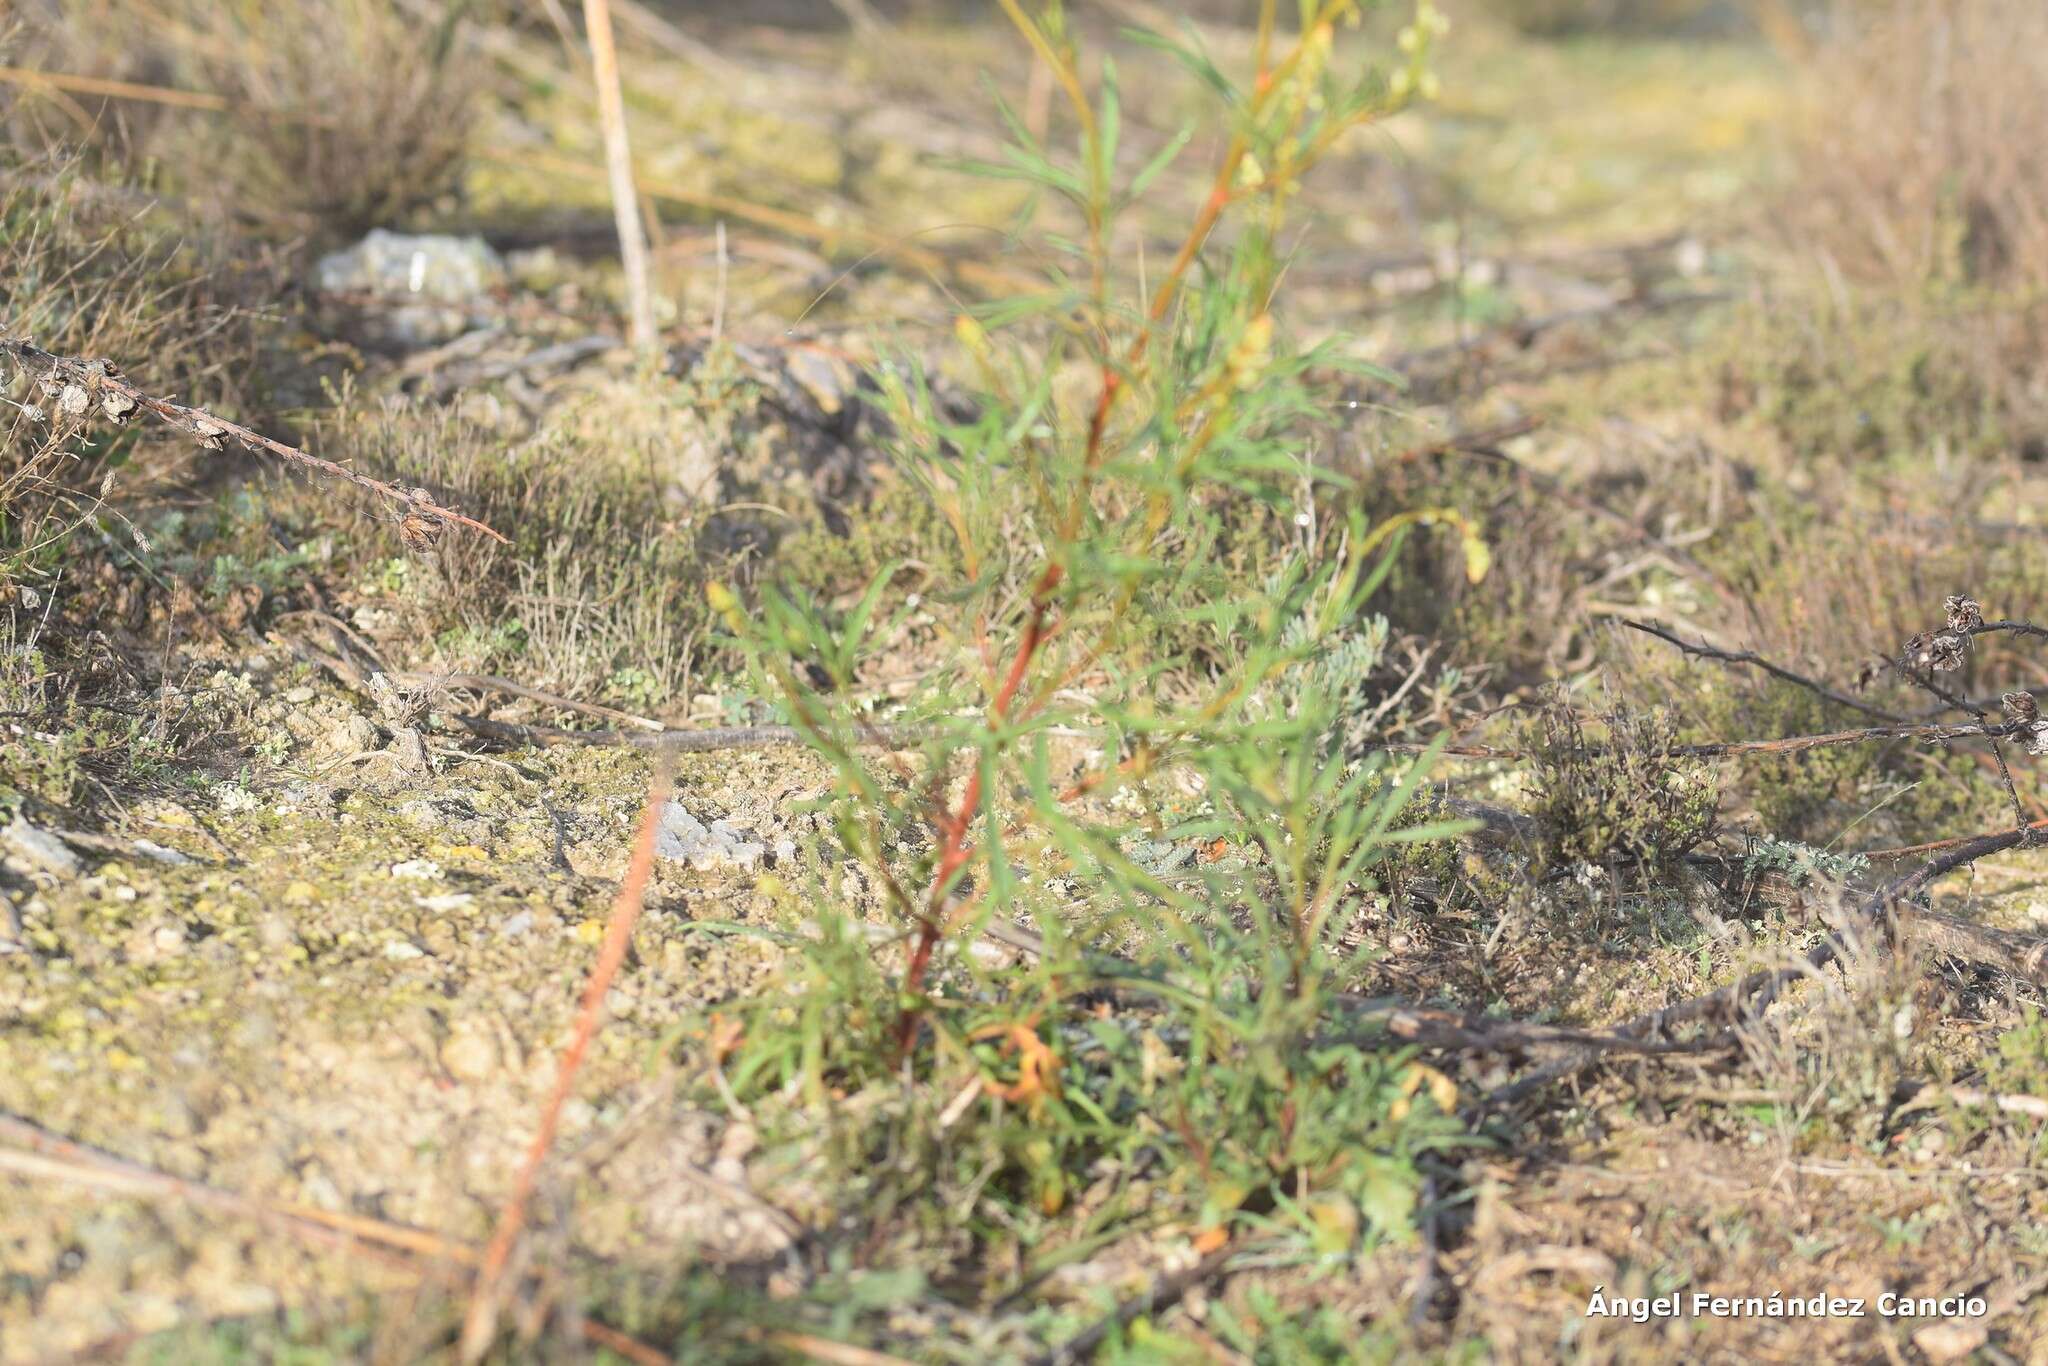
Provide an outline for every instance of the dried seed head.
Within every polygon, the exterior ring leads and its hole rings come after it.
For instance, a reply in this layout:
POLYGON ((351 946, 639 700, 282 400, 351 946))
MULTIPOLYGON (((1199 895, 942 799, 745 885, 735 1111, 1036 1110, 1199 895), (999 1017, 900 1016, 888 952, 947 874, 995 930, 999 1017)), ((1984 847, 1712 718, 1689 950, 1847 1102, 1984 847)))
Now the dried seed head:
POLYGON ((423 554, 432 550, 445 529, 445 523, 439 518, 416 511, 409 511, 401 519, 399 528, 402 541, 409 550, 423 554))
POLYGON ((108 419, 118 424, 134 413, 137 407, 135 400, 119 390, 108 390, 103 392, 101 399, 102 411, 108 419))
POLYGON ((1944 609, 1949 631, 1965 633, 1983 626, 1984 620, 1980 604, 1967 596, 1953 595, 1945 598, 1944 609))
POLYGON ((2026 691, 2013 691, 2003 694, 2001 701, 2004 713, 2008 718, 2016 721, 2031 722, 2037 719, 2039 710, 2037 701, 2032 694, 2026 691))
POLYGON ((80 417, 88 410, 91 400, 86 388, 76 384, 66 384, 58 395, 57 406, 66 417, 80 417))
POLYGON ((1937 633, 1921 633, 1908 641, 1900 662, 1908 670, 1943 672, 1961 669, 1969 639, 1966 635, 1945 631, 1937 633))
POLYGON ((202 447, 211 451, 221 451, 224 446, 225 429, 213 421, 203 416, 198 416, 193 419, 191 426, 192 433, 202 447))
POLYGON ((2034 756, 2048 756, 2048 720, 2036 720, 2030 724, 2026 732, 2025 747, 2027 754, 2034 756))

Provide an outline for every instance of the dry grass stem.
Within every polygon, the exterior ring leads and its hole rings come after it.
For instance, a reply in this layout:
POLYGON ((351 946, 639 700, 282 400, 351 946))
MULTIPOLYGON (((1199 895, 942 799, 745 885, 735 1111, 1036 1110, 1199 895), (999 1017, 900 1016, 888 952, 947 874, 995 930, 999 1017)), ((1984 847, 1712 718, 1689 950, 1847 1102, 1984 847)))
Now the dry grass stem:
POLYGON ((591 48, 607 167, 629 307, 629 336, 634 349, 644 356, 652 352, 658 343, 649 278, 648 248, 634 176, 609 0, 584 0, 585 21, 591 48))

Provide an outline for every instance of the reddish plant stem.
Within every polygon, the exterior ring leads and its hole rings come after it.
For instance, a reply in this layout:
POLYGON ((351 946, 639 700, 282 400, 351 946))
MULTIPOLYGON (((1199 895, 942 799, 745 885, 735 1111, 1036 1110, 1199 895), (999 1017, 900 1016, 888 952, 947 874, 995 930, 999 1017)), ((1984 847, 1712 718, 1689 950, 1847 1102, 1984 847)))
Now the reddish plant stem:
MULTIPOLYGON (((923 1008, 914 999, 921 993, 933 953, 943 932, 941 910, 950 882, 974 854, 968 836, 981 796, 981 775, 979 765, 969 777, 960 802, 951 813, 942 812, 936 822, 943 842, 917 936, 905 971, 904 991, 913 1001, 905 1005, 897 1026, 898 1052, 907 1053, 915 1039, 923 1008)), ((1046 566, 1033 590, 1030 611, 1023 635, 988 711, 991 730, 1005 722, 1031 665, 1045 639, 1052 598, 1064 577, 1063 568, 1055 561, 1046 566)))
MULTIPOLYGON (((1233 198, 1232 187, 1249 145, 1241 134, 1229 143, 1210 190, 1148 308, 1147 324, 1133 339, 1120 367, 1105 355, 1100 390, 1089 421, 1082 473, 1068 505, 1066 535, 1076 535, 1089 497, 1091 478, 1103 460, 1108 424, 1128 372, 1134 372, 1147 352, 1152 330, 1166 319, 1189 269, 1233 198)), ((948 885, 973 854, 967 835, 981 796, 980 768, 970 776, 958 808, 934 820, 943 844, 923 917, 906 969, 903 987, 908 998, 898 1026, 898 1052, 906 1055, 915 1038, 923 1007, 917 1003, 936 946, 944 931, 941 910, 948 885)), ((993 725, 1001 725, 1044 639, 1051 598, 1063 578, 1063 569, 1056 559, 1047 565, 1034 589, 1026 629, 988 714, 993 725)), ((1085 123, 1091 116, 1071 70, 1058 60, 1035 25, 1026 20, 1014 0, 1001 0, 1004 9, 1068 86, 1085 123)), ((1261 44, 1256 100, 1263 101, 1272 88, 1277 71, 1267 69, 1264 48, 1271 31, 1268 23, 1261 44)), ((1301 56, 1299 46, 1279 68, 1291 67, 1301 56)))
POLYGON ((555 1138, 563 1110, 589 1047, 603 1023, 605 999, 629 948, 632 930, 641 910, 654 856, 657 833, 669 789, 669 773, 662 767, 654 776, 629 866, 616 897, 600 953, 588 979, 569 1040, 560 1057, 554 1088, 542 1108, 539 1124, 483 1254, 465 1319, 460 1346, 460 1358, 469 1364, 480 1360, 490 1347, 495 1332, 500 1284, 516 1243, 525 1225, 530 1199, 555 1138))

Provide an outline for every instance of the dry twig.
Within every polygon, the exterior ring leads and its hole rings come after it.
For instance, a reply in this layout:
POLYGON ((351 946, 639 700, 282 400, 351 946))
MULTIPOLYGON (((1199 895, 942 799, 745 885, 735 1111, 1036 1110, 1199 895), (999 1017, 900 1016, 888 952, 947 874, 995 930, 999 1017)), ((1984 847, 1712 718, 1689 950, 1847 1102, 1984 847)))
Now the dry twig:
POLYGON ((1992 1093, 1975 1087, 1926 1085, 1917 1087, 1896 1113, 1900 1115, 1948 1105, 1964 1108, 1986 1108, 2039 1120, 2048 1120, 2048 1098, 2029 1095, 1992 1093))
POLYGON ((1243 1251, 1242 1244, 1233 1242, 1215 1250, 1190 1267, 1160 1276, 1142 1293, 1122 1303, 1111 1313, 1050 1351, 1035 1359, 1035 1366, 1065 1366, 1085 1359, 1114 1332, 1127 1327, 1141 1317, 1170 1308, 1196 1287, 1213 1279, 1224 1271, 1229 1261, 1243 1251))
POLYGON ((1622 619, 1622 626, 1659 638, 1675 646, 1686 655, 1730 664, 1751 666, 1808 690, 1828 700, 1883 721, 1898 722, 1905 718, 1867 703, 1858 698, 1788 669, 1752 652, 1720 650, 1704 643, 1689 643, 1675 634, 1653 624, 1633 619, 1622 619))
MULTIPOLYGON (((470 714, 436 714, 482 739, 502 744, 544 746, 630 747, 670 753, 698 753, 724 750, 803 746, 811 739, 801 728, 776 725, 648 731, 598 729, 572 730, 537 724, 518 724, 470 714)), ((928 733, 924 727, 864 727, 858 735, 859 743, 870 745, 913 745, 928 733)))
MULTIPOLYGON (((1978 723, 1898 723, 1851 730, 1764 740, 1717 742, 1665 746, 1645 751, 1652 756, 1682 758, 1721 758, 1753 755, 1776 756, 1820 748, 1862 743, 1874 740, 1907 738, 1943 741, 1968 738, 2002 739, 2017 734, 2021 728, 2018 723, 1978 723)), ((1446 745, 1438 751, 1444 755, 1510 761, 1528 761, 1536 757, 1532 751, 1506 747, 1471 745, 1446 745)), ((1391 753, 1424 753, 1432 747, 1426 743, 1383 745, 1391 753)), ((1603 752, 1603 746, 1588 746, 1588 752, 1603 752)))
MULTIPOLYGON (((369 1217, 268 1200, 175 1175, 90 1148, 11 1114, 0 1113, 0 1141, 16 1146, 0 1146, 0 1170, 23 1178, 58 1181, 131 1198, 170 1200, 258 1222, 308 1241, 420 1276, 431 1276, 454 1267, 472 1268, 482 1259, 476 1249, 424 1229, 369 1217)), ((667 1355, 626 1334, 584 1316, 578 1328, 584 1338, 642 1366, 667 1366, 667 1355)))
MULTIPOLYGON (((1839 960, 1863 931, 1880 926, 1904 907, 1905 900, 1939 877, 1996 853, 2032 842, 2032 832, 2024 827, 1979 836, 1946 852, 1865 898, 1851 913, 1848 925, 1823 939, 1806 953, 1778 967, 1756 971, 1729 986, 1643 1014, 1608 1031, 1609 1039, 1650 1040, 1664 1035, 1675 1025, 1698 1022, 1723 1021, 1723 1037, 1733 1040, 1736 1029, 1759 1020, 1785 987, 1839 960)), ((1610 1045, 1580 1049, 1514 1083, 1486 1094, 1477 1107, 1481 1112, 1502 1108, 1593 1065, 1610 1045)))
POLYGON ((192 407, 150 395, 121 378, 109 362, 54 355, 23 341, 0 338, 0 353, 39 373, 41 389, 60 415, 81 419, 95 410, 118 425, 141 409, 186 433, 206 450, 219 451, 231 440, 250 451, 266 453, 327 477, 342 480, 380 495, 401 514, 401 531, 409 545, 431 544, 451 524, 464 526, 508 544, 508 538, 484 523, 437 503, 424 488, 404 489, 275 440, 246 427, 192 407))

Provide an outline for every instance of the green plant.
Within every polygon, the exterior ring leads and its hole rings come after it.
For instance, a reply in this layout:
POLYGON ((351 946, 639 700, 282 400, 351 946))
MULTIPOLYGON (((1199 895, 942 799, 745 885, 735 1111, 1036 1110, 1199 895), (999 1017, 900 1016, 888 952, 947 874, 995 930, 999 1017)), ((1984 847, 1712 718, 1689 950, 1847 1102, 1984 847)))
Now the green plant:
POLYGON ((2048 1095, 2048 1020, 2037 1007, 2030 1005, 2023 1008, 2020 1024, 1998 1036, 1995 1050, 1986 1060, 1985 1069, 1988 1085, 1996 1092, 2029 1095, 2048 1095))
POLYGON ((857 863, 869 903, 895 917, 902 970, 884 967, 844 878, 786 895, 814 925, 788 988, 741 1005, 730 1047, 736 1095, 799 1104, 806 1142, 828 1134, 844 1198, 892 1210, 963 1209, 967 1219, 923 1230, 941 1246, 969 1236, 1030 1246, 1108 1158, 1112 1191, 1091 1188, 1091 1227, 1176 1211, 1208 1228, 1259 1231, 1328 1257, 1411 1235, 1421 1156, 1462 1141, 1451 1084, 1368 1024, 1346 1025, 1335 998, 1373 951, 1341 944, 1389 851, 1461 828, 1445 821, 1398 823, 1431 757, 1393 765, 1356 721, 1387 633, 1364 609, 1416 527, 1450 528, 1473 580, 1486 574, 1488 550, 1464 518, 1424 507, 1370 527, 1358 512, 1299 528, 1298 426, 1312 411, 1310 371, 1345 364, 1335 345, 1295 350, 1276 311, 1282 228, 1306 170, 1344 133, 1433 86, 1427 52, 1443 22, 1423 0, 1392 75, 1340 75, 1334 43, 1349 0, 1309 5, 1290 48, 1266 4, 1252 80, 1233 85, 1199 48, 1145 36, 1223 97, 1229 143, 1179 253, 1138 292, 1111 245, 1115 226, 1188 138, 1178 137, 1126 180, 1119 175, 1118 71, 1107 60, 1092 98, 1058 5, 1033 18, 1008 0, 1003 8, 1067 94, 1081 146, 1062 159, 1013 119, 1007 162, 974 169, 1024 182, 1065 211, 1048 292, 961 314, 955 332, 975 388, 972 418, 948 417, 915 358, 895 357, 876 376, 893 423, 895 468, 949 530, 959 571, 949 582, 881 565, 856 601, 833 606, 790 584, 766 586, 752 614, 721 584, 708 593, 758 681, 837 773, 821 864, 857 863), (929 621, 958 664, 930 671, 890 727, 913 735, 914 755, 875 757, 866 714, 846 705, 870 657, 915 614, 929 621), (985 930, 1022 922, 1043 936, 1043 949, 1013 967, 982 963, 985 930), (1118 1008, 1089 1014, 1081 999, 1105 991, 1118 1008))
POLYGON ((1579 712, 1560 699, 1541 710, 1528 735, 1536 765, 1535 798, 1553 863, 1567 864, 1663 866, 1682 858, 1712 834, 1718 813, 1718 792, 1711 768, 1698 761, 1671 757, 1677 729, 1669 713, 1619 708, 1599 718, 1603 739, 1589 739, 1579 712))
POLYGON ((1743 866, 1745 873, 1752 875, 1768 871, 1783 873, 1797 881, 1816 879, 1839 882, 1868 870, 1868 860, 1857 854, 1844 855, 1812 847, 1795 841, 1766 836, 1752 842, 1745 852, 1743 866))

